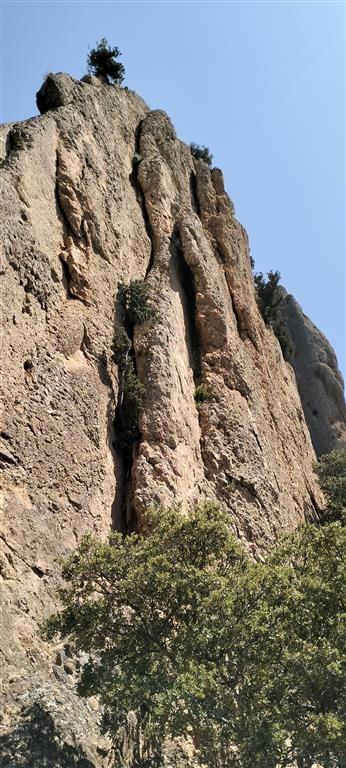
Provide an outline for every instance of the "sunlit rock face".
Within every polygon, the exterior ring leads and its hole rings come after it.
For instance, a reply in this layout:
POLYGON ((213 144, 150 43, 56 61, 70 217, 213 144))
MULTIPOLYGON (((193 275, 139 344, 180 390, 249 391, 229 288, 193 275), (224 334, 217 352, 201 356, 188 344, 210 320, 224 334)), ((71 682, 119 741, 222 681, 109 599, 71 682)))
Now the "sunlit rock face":
POLYGON ((328 453, 337 448, 346 448, 346 411, 344 393, 344 384, 335 353, 328 340, 303 312, 297 301, 281 287, 283 300, 280 306, 280 313, 286 323, 293 341, 295 351, 291 361, 294 369, 305 418, 317 456, 328 453))
POLYGON ((2 128, 3 161, 1 171, 3 262, 3 418, 0 454, 3 471, 3 621, 4 671, 3 766, 18 764, 91 768, 132 765, 133 742, 125 735, 119 755, 112 755, 109 742, 99 731, 98 701, 77 699, 74 688, 84 659, 74 658, 70 649, 44 643, 39 636, 39 623, 57 607, 58 558, 72 551, 86 531, 105 536, 112 525, 124 531, 140 528, 143 511, 148 504, 181 502, 187 507, 200 496, 218 499, 229 512, 230 526, 257 558, 282 532, 315 515, 321 500, 312 469, 315 458, 292 368, 284 361, 276 337, 264 325, 256 305, 246 232, 236 219, 219 171, 193 159, 188 146, 179 140, 165 112, 151 112, 139 96, 125 88, 107 86, 91 76, 80 82, 60 73, 48 77, 37 98, 41 116, 2 128), (124 459, 117 440, 119 377, 112 350, 119 331, 118 284, 147 280, 158 314, 154 322, 133 326, 133 345, 137 374, 146 391, 131 459, 124 459), (196 387, 203 382, 208 396, 197 410, 195 399, 196 387))

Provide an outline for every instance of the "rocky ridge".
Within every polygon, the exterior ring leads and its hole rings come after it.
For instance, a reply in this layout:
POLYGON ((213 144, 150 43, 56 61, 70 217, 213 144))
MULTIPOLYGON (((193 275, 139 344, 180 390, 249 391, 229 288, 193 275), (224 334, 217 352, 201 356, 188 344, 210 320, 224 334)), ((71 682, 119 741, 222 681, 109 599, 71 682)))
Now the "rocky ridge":
POLYGON ((281 316, 286 323, 294 344, 295 351, 291 361, 294 369, 305 418, 317 456, 330 452, 336 448, 346 448, 346 411, 344 393, 344 381, 339 370, 335 353, 328 340, 304 313, 296 300, 282 286, 280 289, 283 300, 279 306, 281 316))
POLYGON ((1 455, 4 499, 2 573, 6 617, 3 634, 4 662, 3 766, 17 764, 95 768, 131 765, 131 743, 125 738, 118 757, 113 755, 108 740, 99 733, 97 701, 78 701, 73 689, 83 660, 70 657, 68 648, 51 647, 39 640, 39 623, 56 607, 59 568, 56 560, 73 549, 87 530, 104 537, 112 524, 122 529, 140 528, 143 509, 150 503, 188 503, 200 496, 216 498, 229 510, 231 527, 256 557, 275 541, 280 531, 293 528, 299 520, 314 517, 321 500, 312 468, 315 457, 291 366, 284 362, 276 336, 264 324, 256 306, 247 235, 235 217, 233 206, 225 191, 221 172, 193 159, 188 146, 178 140, 168 116, 160 110, 150 111, 139 96, 125 88, 105 86, 90 75, 79 82, 65 74, 49 75, 37 97, 41 116, 2 128, 3 154, 1 190, 4 247, 3 278, 4 363, 1 455), (158 311, 157 321, 133 327, 133 346, 138 377, 146 389, 131 465, 126 467, 117 445, 118 372, 112 350, 119 328, 118 284, 135 279, 147 280, 158 311), (195 388, 203 381, 209 397, 198 411, 195 402, 195 388))

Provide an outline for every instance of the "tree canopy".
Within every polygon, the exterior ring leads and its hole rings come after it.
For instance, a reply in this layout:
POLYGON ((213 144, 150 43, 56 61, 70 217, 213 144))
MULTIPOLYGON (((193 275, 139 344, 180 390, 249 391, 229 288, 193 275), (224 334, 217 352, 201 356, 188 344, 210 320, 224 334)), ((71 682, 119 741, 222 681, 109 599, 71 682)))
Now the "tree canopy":
POLYGON ((289 361, 292 357, 294 353, 294 348, 293 341, 288 329, 287 324, 280 316, 280 305, 282 302, 282 295, 279 289, 279 283, 281 275, 278 271, 268 271, 266 280, 262 272, 254 274, 254 279, 257 304, 265 323, 272 328, 280 344, 284 358, 289 361))
POLYGON ((91 49, 87 57, 88 71, 98 77, 102 77, 107 84, 121 84, 124 78, 125 72, 124 66, 116 60, 121 54, 120 50, 116 47, 110 47, 106 39, 102 38, 97 44, 95 48, 91 49))
POLYGON ((212 164, 213 156, 210 152, 209 148, 205 146, 199 145, 193 142, 190 145, 190 149, 193 156, 197 160, 201 160, 205 163, 210 167, 212 164))
POLYGON ((345 643, 346 587, 345 570, 346 532, 340 523, 303 526, 274 549, 263 563, 253 562, 229 529, 229 519, 215 502, 202 502, 186 515, 180 508, 149 510, 145 522, 145 535, 112 533, 107 544, 87 536, 62 567, 67 586, 61 594, 63 609, 46 624, 46 636, 52 638, 58 631, 90 656, 80 676, 79 691, 84 697, 99 693, 105 715, 105 724, 116 742, 120 727, 126 725, 129 711, 136 712, 139 732, 137 766, 161 766, 164 739, 192 735, 197 749, 195 762, 215 768, 282 768, 298 764, 299 768, 310 768, 315 761, 327 768, 340 768, 346 765, 345 690, 345 643))
POLYGON ((326 507, 322 514, 322 522, 326 523, 337 520, 341 521, 344 525, 346 522, 346 449, 337 449, 320 457, 319 461, 315 466, 315 470, 319 478, 320 484, 326 498, 326 507))

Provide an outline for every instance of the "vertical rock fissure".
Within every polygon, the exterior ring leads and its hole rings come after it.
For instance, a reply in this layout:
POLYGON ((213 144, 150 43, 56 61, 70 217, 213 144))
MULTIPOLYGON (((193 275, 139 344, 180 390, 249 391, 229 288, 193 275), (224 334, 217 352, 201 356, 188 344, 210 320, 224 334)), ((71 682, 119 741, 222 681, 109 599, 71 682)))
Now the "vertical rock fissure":
MULTIPOLYGON (((70 225, 60 200, 59 191, 59 154, 56 150, 55 177, 54 193, 55 197, 57 214, 63 229, 63 237, 64 245, 67 241, 67 239, 71 234, 70 225)), ((72 278, 67 261, 63 256, 63 253, 59 253, 59 258, 62 265, 63 273, 63 282, 66 292, 67 299, 74 299, 76 298, 71 291, 72 278)))
POLYGON ((67 262, 60 256, 60 261, 62 266, 63 274, 63 283, 66 293, 66 298, 69 299, 73 300, 77 300, 77 297, 73 296, 70 289, 71 281, 71 276, 69 267, 67 262))
POLYGON ((197 179, 195 171, 191 171, 190 176, 190 185, 191 199, 192 207, 196 214, 201 218, 201 211, 200 204, 198 196, 197 183, 197 179))
POLYGON ((119 489, 116 507, 117 512, 114 518, 115 527, 123 533, 129 533, 137 529, 137 520, 132 500, 133 492, 132 471, 135 457, 141 437, 138 421, 138 415, 141 405, 141 398, 142 386, 138 379, 136 357, 134 345, 134 334, 135 324, 123 312, 118 299, 118 334, 122 334, 128 343, 125 349, 116 356, 116 362, 118 370, 118 393, 113 422, 113 448, 122 467, 121 476, 121 489, 119 489))
POLYGON ((181 288, 184 317, 185 322, 186 344, 194 381, 196 385, 200 383, 201 375, 201 345, 200 336, 197 323, 197 312, 195 282, 192 271, 185 258, 179 233, 175 231, 172 236, 170 248, 171 256, 175 266, 177 279, 181 288))
POLYGON ((236 306, 229 283, 226 273, 226 265, 227 263, 219 243, 216 241, 215 249, 215 253, 217 260, 223 269, 224 271, 227 288, 229 293, 232 310, 236 321, 237 329, 239 337, 243 340, 244 335, 243 326, 239 312, 237 310, 236 306))
POLYGON ((145 195, 140 183, 138 175, 139 165, 141 161, 140 148, 140 142, 143 120, 141 120, 138 125, 135 132, 135 154, 133 160, 133 168, 129 178, 131 184, 135 192, 137 201, 141 211, 146 232, 151 244, 151 250, 148 264, 145 275, 145 279, 152 269, 154 262, 154 242, 153 233, 146 205, 145 195))
POLYGON ((125 492, 125 481, 123 464, 121 456, 117 450, 116 443, 115 415, 117 404, 117 399, 114 388, 112 377, 108 369, 107 361, 101 359, 98 366, 100 379, 110 389, 110 397, 108 403, 106 419, 107 423, 106 427, 108 448, 110 452, 113 464, 115 483, 115 491, 111 511, 111 527, 116 530, 123 531, 123 511, 125 492))
POLYGON ((55 186, 54 188, 56 204, 58 215, 63 227, 63 237, 65 243, 68 236, 72 236, 72 232, 71 228, 70 223, 60 199, 59 184, 59 153, 57 148, 56 154, 55 175, 55 186))

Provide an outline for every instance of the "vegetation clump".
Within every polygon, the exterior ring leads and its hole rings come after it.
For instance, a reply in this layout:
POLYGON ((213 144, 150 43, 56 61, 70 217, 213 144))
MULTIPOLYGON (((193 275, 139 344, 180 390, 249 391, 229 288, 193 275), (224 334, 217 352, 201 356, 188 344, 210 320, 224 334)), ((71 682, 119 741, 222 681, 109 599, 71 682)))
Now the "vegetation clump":
POLYGON ((313 762, 335 768, 345 765, 346 725, 344 720, 346 580, 345 569, 346 529, 339 523, 303 526, 274 549, 263 563, 254 562, 229 530, 229 518, 215 502, 198 503, 187 515, 178 508, 148 510, 144 525, 147 536, 112 534, 106 544, 88 536, 64 564, 63 575, 69 586, 61 592, 63 610, 48 620, 45 634, 50 639, 58 633, 73 640, 77 648, 90 656, 80 676, 79 693, 87 697, 98 693, 105 710, 105 723, 116 745, 120 728, 126 724, 129 711, 137 712, 137 767, 161 765, 164 739, 191 735, 199 746, 194 764, 226 768, 310 768, 313 762))
POLYGON ((132 348, 132 344, 130 339, 124 327, 121 326, 114 340, 113 347, 113 355, 115 363, 119 366, 120 369, 125 369, 129 356, 130 352, 132 348))
POLYGON ((140 153, 136 152, 135 152, 132 159, 132 162, 134 166, 138 166, 142 160, 142 157, 140 153))
POLYGON ((326 499, 326 507, 322 513, 321 522, 324 524, 336 521, 340 521, 344 526, 346 523, 346 449, 336 449, 330 453, 321 456, 318 462, 315 466, 315 470, 319 478, 321 488, 325 495, 326 499))
POLYGON ((190 145, 190 150, 193 157, 197 160, 201 160, 207 165, 211 168, 213 156, 210 152, 209 148, 192 142, 190 145))
POLYGON ((265 323, 272 328, 280 344, 284 358, 287 361, 291 360, 294 353, 294 345, 286 323, 280 316, 280 312, 279 307, 282 301, 282 296, 279 289, 280 273, 277 271, 268 271, 266 280, 262 272, 254 275, 254 279, 257 304, 265 323))
POLYGON ((157 316, 157 312, 151 301, 149 287, 144 281, 134 280, 128 285, 121 283, 118 290, 118 296, 120 308, 121 324, 113 343, 113 355, 114 361, 118 367, 119 385, 119 393, 117 409, 115 420, 115 429, 116 435, 115 446, 123 452, 124 465, 130 467, 132 459, 132 448, 139 436, 138 420, 140 411, 143 405, 145 389, 137 376, 135 366, 135 358, 132 340, 133 325, 153 321, 157 316))
POLYGON ((121 84, 124 78, 125 72, 124 66, 116 60, 121 54, 120 50, 116 47, 110 47, 106 39, 102 38, 98 44, 90 52, 87 57, 88 71, 92 74, 98 77, 103 78, 106 83, 111 84, 121 84))
POLYGON ((144 281, 140 280, 132 280, 129 285, 120 284, 119 289, 119 299, 123 314, 124 321, 133 324, 140 324, 152 321, 157 318, 157 311, 155 306, 153 305, 148 284, 144 281))
POLYGON ((139 380, 135 372, 133 360, 129 360, 124 368, 119 406, 120 428, 118 432, 117 446, 126 452, 131 452, 133 445, 138 438, 139 434, 138 421, 140 411, 142 407, 145 393, 145 387, 139 380))
POLYGON ((197 410, 200 410, 204 402, 208 400, 210 395, 209 390, 206 384, 205 383, 201 383, 196 386, 195 391, 194 398, 197 410))

